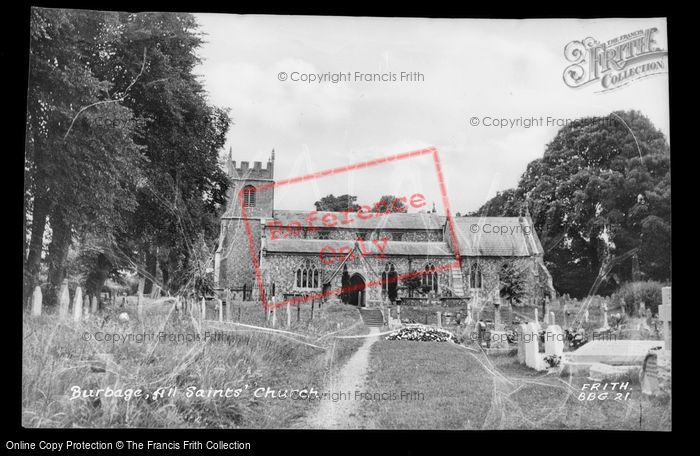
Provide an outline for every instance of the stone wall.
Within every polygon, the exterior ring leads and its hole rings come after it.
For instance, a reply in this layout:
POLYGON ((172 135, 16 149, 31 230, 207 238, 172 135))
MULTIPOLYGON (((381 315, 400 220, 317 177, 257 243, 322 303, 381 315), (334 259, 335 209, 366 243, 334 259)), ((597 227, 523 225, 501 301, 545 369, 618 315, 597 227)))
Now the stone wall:
MULTIPOLYGON (((275 282, 275 288, 278 294, 301 292, 313 292, 309 290, 298 290, 295 286, 296 270, 307 261, 321 272, 321 282, 326 281, 339 266, 339 262, 329 265, 322 263, 318 254, 291 254, 267 253, 264 261, 265 275, 275 282)), ((388 256, 384 259, 373 256, 366 257, 366 262, 358 255, 352 260, 345 262, 350 275, 358 273, 364 278, 366 283, 380 280, 386 265, 391 262, 399 275, 418 270, 423 271, 426 265, 431 264, 437 267, 454 262, 453 258, 437 257, 433 258, 419 257, 411 258, 404 256, 388 256)), ((367 301, 377 301, 382 299, 381 292, 381 286, 378 284, 367 288, 367 301)), ((439 292, 443 291, 441 285, 450 283, 450 269, 438 272, 439 292)), ((342 285, 342 270, 336 274, 331 283, 331 289, 340 289, 342 285)), ((400 296, 406 293, 400 292, 400 296)))
POLYGON ((536 265, 537 257, 462 257, 462 273, 465 289, 469 289, 470 285, 469 280, 471 267, 477 266, 481 269, 482 275, 482 285, 480 293, 481 296, 489 296, 500 291, 500 272, 503 265, 507 263, 511 265, 521 272, 524 281, 525 295, 524 302, 521 304, 529 303, 539 297, 539 284, 542 278, 539 277, 536 265))
MULTIPOLYGON (((245 283, 249 288, 255 284, 255 270, 250 251, 249 242, 246 232, 244 219, 226 219, 221 222, 224 233, 223 246, 220 256, 218 288, 242 287, 245 283)), ((254 219, 249 221, 252 237, 254 242, 255 252, 259 252, 260 246, 260 220, 254 219)))

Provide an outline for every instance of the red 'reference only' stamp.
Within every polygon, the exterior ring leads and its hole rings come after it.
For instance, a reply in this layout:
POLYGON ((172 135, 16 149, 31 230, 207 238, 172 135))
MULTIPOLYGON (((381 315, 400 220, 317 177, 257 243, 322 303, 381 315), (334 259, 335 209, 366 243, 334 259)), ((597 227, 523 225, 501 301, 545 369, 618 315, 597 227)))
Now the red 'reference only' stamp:
MULTIPOLYGON (((460 268, 461 262, 457 237, 455 233, 454 220, 451 212, 438 151, 434 146, 423 149, 379 158, 371 160, 260 185, 256 191, 272 190, 277 187, 291 185, 325 177, 364 169, 389 163, 428 155, 432 155, 441 198, 448 224, 455 257, 455 261, 438 266, 431 273, 460 268)), ((339 225, 352 223, 355 218, 366 219, 385 216, 397 212, 396 201, 402 201, 406 207, 418 208, 425 206, 425 195, 418 193, 400 197, 395 200, 394 207, 375 208, 373 209, 363 204, 358 211, 341 212, 341 217, 327 213, 316 220, 317 211, 310 212, 306 220, 308 227, 298 222, 291 222, 286 226, 276 220, 271 220, 266 223, 272 239, 279 239, 301 235, 305 229, 316 230, 321 227, 332 228, 339 225)), ((245 196, 242 191, 239 195, 239 201, 260 298, 263 308, 267 310, 288 305, 295 305, 332 296, 355 291, 360 288, 366 288, 383 285, 381 279, 372 280, 362 285, 335 288, 277 301, 268 300, 255 242, 244 202, 245 196)), ((331 252, 332 246, 321 250, 321 261, 325 264, 333 264, 338 256, 351 254, 351 249, 331 252)), ((382 255, 388 242, 387 238, 373 241, 375 253, 382 255)), ((424 275, 427 271, 415 271, 398 275, 393 280, 398 281, 424 275)), ((370 253, 370 249, 364 249, 364 239, 360 247, 361 251, 370 253)))

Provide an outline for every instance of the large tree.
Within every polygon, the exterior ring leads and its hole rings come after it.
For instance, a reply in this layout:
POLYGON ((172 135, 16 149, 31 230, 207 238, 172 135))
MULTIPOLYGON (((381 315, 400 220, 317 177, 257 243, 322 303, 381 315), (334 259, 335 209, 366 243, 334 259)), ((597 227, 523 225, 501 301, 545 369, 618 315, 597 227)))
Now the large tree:
POLYGON ((350 195, 346 194, 338 196, 337 197, 331 194, 329 194, 314 203, 317 211, 346 212, 356 212, 361 208, 356 202, 357 196, 350 195))
POLYGON ((398 197, 391 195, 383 195, 378 202, 372 205, 372 212, 383 213, 407 213, 407 206, 405 202, 398 197))
POLYGON ((134 76, 128 70, 145 50, 149 63, 143 76, 143 83, 135 86, 124 102, 143 121, 136 141, 143 146, 150 165, 147 169, 145 178, 137 193, 138 207, 129 225, 129 238, 137 241, 139 254, 136 262, 147 279, 145 293, 149 293, 159 265, 167 282, 160 284, 167 288, 177 288, 188 285, 194 249, 192 241, 202 234, 210 243, 216 237, 218 209, 224 204, 228 179, 218 162, 218 152, 223 147, 230 120, 226 112, 209 106, 202 86, 194 72, 195 66, 200 62, 195 52, 202 42, 194 17, 189 14, 158 13, 122 14, 122 22, 125 28, 125 39, 118 53, 124 64, 114 70, 113 78, 127 80, 134 76))
POLYGON ((154 280, 159 261, 165 283, 177 277, 177 286, 191 285, 192 262, 201 263, 202 249, 215 242, 218 212, 224 201, 228 181, 217 159, 230 123, 227 113, 208 104, 203 88, 195 76, 196 50, 201 42, 193 16, 186 14, 146 14, 34 9, 32 15, 25 182, 25 225, 30 231, 25 268, 27 289, 38 283, 42 259, 48 249, 48 278, 55 287, 65 278, 70 249, 77 249, 89 293, 99 293, 106 278, 127 267, 154 280))
POLYGON ((641 277, 663 281, 670 277, 671 207, 670 157, 669 146, 663 134, 640 112, 614 112, 609 117, 593 117, 577 120, 560 129, 553 141, 547 145, 544 156, 530 163, 515 189, 501 192, 472 215, 503 216, 516 216, 528 209, 546 251, 545 258, 559 292, 580 296, 588 294, 601 271, 607 273, 600 292, 608 292, 620 282, 631 279, 633 259, 615 264, 611 259, 630 252, 637 252, 641 277))
MULTIPOLYGON (((48 252, 48 279, 54 287, 65 278, 65 264, 73 235, 83 230, 102 231, 119 223, 114 214, 133 209, 135 201, 130 190, 138 177, 141 157, 132 139, 134 124, 131 111, 109 97, 116 86, 95 75, 93 69, 97 60, 107 58, 107 54, 100 53, 100 46, 109 46, 115 39, 113 14, 63 10, 33 9, 30 39, 30 62, 25 163, 25 226, 30 225, 30 240, 25 261, 25 294, 38 283, 42 257, 48 252), (51 242, 45 251, 47 234, 51 242), (109 123, 97 121, 106 118, 111 119, 109 123)), ((49 293, 49 301, 55 293, 49 293)))

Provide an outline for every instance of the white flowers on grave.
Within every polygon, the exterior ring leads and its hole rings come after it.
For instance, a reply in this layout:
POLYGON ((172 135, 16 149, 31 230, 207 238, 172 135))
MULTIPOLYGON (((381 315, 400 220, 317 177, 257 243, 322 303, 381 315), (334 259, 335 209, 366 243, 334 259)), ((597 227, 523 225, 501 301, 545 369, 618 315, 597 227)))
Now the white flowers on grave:
POLYGON ((458 343, 457 338, 450 332, 440 328, 422 325, 411 325, 393 332, 384 338, 387 340, 405 340, 414 341, 437 342, 449 342, 458 343))

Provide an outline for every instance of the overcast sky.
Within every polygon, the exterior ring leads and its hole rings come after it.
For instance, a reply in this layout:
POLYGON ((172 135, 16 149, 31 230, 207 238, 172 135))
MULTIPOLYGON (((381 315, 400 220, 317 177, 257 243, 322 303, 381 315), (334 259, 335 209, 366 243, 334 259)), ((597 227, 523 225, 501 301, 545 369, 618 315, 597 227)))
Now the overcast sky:
MULTIPOLYGON (((555 126, 500 128, 483 126, 484 117, 517 119, 521 117, 572 119, 630 109, 641 110, 669 138, 668 75, 649 76, 610 93, 596 93, 600 86, 573 89, 563 84, 562 73, 570 63, 564 58, 564 46, 571 41, 591 37, 603 41, 641 29, 657 27, 656 45, 667 50, 665 19, 563 20, 530 20, 522 21, 262 16, 203 14, 197 16, 207 40, 200 52, 203 62, 198 69, 213 104, 230 109, 233 121, 226 148, 232 148, 234 160, 266 161, 274 147, 276 155, 276 180, 432 146, 438 148, 452 212, 474 211, 498 191, 514 187, 529 162, 541 156, 559 128, 555 126), (421 72, 423 81, 311 83, 291 81, 292 73, 330 73, 384 73, 421 72), (480 126, 470 126, 470 118, 478 117, 480 126), (279 72, 286 72, 288 79, 280 82, 279 72)), ((359 195, 359 202, 372 203, 382 194, 408 195, 421 193, 442 212, 434 165, 429 156, 278 188, 275 208, 311 210, 314 202, 327 193, 359 195)))

